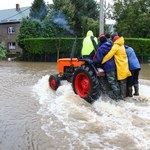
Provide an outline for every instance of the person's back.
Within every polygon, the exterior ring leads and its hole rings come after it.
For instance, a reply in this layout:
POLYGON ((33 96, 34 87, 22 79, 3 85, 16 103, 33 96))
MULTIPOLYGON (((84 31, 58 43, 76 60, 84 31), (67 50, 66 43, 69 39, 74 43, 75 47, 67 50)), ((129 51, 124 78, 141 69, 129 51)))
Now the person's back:
POLYGON ((124 46, 124 39, 123 37, 115 36, 113 40, 114 42, 114 43, 111 50, 109 52, 104 58, 102 62, 102 64, 103 64, 109 60, 114 56, 115 64, 116 62, 117 72, 117 78, 120 82, 120 85, 122 98, 125 98, 126 96, 126 78, 130 76, 131 76, 131 72, 129 70, 128 60, 126 52, 124 46))
MULTIPOLYGON (((112 47, 112 44, 108 42, 106 38, 105 37, 101 37, 100 39, 101 41, 101 45, 100 45, 96 54, 96 58, 94 59, 94 63, 99 63, 100 65, 105 55, 109 52, 112 47)), ((115 63, 114 58, 111 58, 110 60, 103 64, 104 71, 106 72, 110 72, 116 70, 116 66, 115 63)))
MULTIPOLYGON (((119 85, 116 78, 116 65, 114 59, 115 58, 111 58, 111 59, 103 64, 103 68, 106 74, 107 80, 114 94, 114 99, 118 100, 119 99, 121 98, 119 85)), ((113 45, 109 42, 108 42, 106 37, 105 36, 101 36, 99 40, 100 41, 100 45, 96 54, 96 58, 93 60, 94 64, 99 63, 97 64, 101 64, 102 61, 105 55, 111 50, 112 46, 113 45)))
POLYGON ((130 70, 140 69, 140 64, 138 59, 132 47, 130 47, 126 45, 125 44, 125 48, 128 59, 129 67, 130 70))
POLYGON ((132 47, 130 47, 126 45, 125 46, 126 53, 128 57, 129 68, 132 74, 132 76, 128 77, 127 82, 127 88, 128 92, 127 90, 127 95, 131 97, 133 96, 132 93, 132 86, 134 86, 135 93, 133 94, 137 96, 139 95, 139 83, 138 79, 140 68, 141 70, 140 64, 136 55, 132 47))
POLYGON ((90 37, 93 37, 93 39, 97 45, 98 43, 96 36, 95 38, 92 31, 90 29, 87 33, 87 34, 83 41, 83 44, 81 52, 82 57, 85 58, 85 57, 90 58, 92 59, 95 54, 95 49, 94 45, 92 41, 92 38, 90 37))
MULTIPOLYGON (((114 59, 114 57, 110 59, 110 60, 103 64, 103 65, 105 72, 110 72, 116 70, 116 65, 114 59)), ((109 52, 112 46, 112 44, 108 42, 105 42, 105 43, 101 45, 101 52, 103 55, 103 57, 109 52)))
POLYGON ((110 59, 114 56, 114 58, 117 68, 117 76, 118 80, 122 80, 128 78, 126 77, 131 76, 131 74, 129 70, 128 61, 127 55, 125 51, 124 44, 124 38, 122 37, 118 37, 118 39, 114 41, 114 43, 111 50, 109 52, 104 58, 102 62, 102 64, 104 63, 110 59))

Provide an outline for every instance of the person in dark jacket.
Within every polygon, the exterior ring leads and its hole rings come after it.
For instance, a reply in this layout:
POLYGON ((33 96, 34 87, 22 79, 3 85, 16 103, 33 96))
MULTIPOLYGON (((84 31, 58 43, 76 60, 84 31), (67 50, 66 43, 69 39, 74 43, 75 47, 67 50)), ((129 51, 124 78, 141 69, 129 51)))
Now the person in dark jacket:
POLYGON ((105 34, 106 39, 107 37, 107 42, 111 42, 109 43, 113 44, 113 42, 110 38, 110 34, 106 33, 108 34, 105 34))
POLYGON ((100 34, 98 38, 99 44, 100 46, 101 42, 100 44, 100 38, 104 36, 105 38, 106 36, 107 42, 108 42, 112 44, 113 44, 113 42, 110 38, 110 36, 107 32, 106 34, 100 34))
POLYGON ((134 85, 134 91, 135 91, 134 95, 137 96, 139 95, 139 83, 138 79, 140 68, 141 70, 140 64, 136 55, 132 47, 130 47, 126 45, 125 44, 125 48, 128 59, 129 69, 132 75, 133 76, 128 77, 127 80, 127 96, 131 97, 133 96, 132 93, 132 88, 134 85))
MULTIPOLYGON (((103 64, 103 68, 106 74, 107 79, 109 84, 110 84, 111 88, 112 89, 115 96, 115 99, 121 99, 120 89, 119 84, 117 80, 116 73, 116 67, 115 63, 114 58, 111 58, 110 60, 103 64)), ((93 60, 94 64, 101 64, 102 61, 105 55, 109 52, 112 47, 112 44, 109 42, 108 42, 106 37, 105 36, 101 36, 99 40, 100 40, 100 45, 96 54, 96 58, 93 60)))

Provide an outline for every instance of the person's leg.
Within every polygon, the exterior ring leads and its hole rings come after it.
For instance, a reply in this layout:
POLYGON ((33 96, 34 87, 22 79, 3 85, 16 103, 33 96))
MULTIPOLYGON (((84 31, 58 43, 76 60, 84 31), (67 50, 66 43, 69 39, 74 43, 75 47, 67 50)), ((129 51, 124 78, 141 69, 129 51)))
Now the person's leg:
POLYGON ((121 97, 124 98, 126 97, 126 92, 127 94, 126 90, 127 92, 127 84, 126 86, 127 82, 126 84, 126 79, 122 80, 119 81, 120 85, 121 93, 121 97))
POLYGON ((127 94, 126 92, 127 96, 132 97, 133 95, 132 94, 133 90, 132 89, 133 83, 133 79, 134 71, 131 71, 132 76, 128 77, 127 80, 127 94))
POLYGON ((139 74, 140 69, 136 69, 134 72, 133 80, 134 88, 135 93, 134 94, 135 96, 139 96, 139 84, 138 80, 139 74))
POLYGON ((120 91, 119 84, 116 77, 116 72, 114 71, 112 72, 106 73, 106 75, 109 85, 110 85, 113 92, 115 96, 115 99, 121 99, 120 91))

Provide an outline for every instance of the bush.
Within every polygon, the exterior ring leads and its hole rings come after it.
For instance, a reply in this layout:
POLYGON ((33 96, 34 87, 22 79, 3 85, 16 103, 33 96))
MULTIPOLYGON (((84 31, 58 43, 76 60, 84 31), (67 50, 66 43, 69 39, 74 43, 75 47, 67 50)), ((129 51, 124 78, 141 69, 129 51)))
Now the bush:
POLYGON ((134 38, 125 38, 125 44, 132 47, 137 55, 140 61, 140 62, 144 63, 142 62, 149 62, 150 60, 150 39, 134 38))
POLYGON ((82 45, 82 38, 77 38, 79 39, 73 38, 32 38, 28 39, 25 39, 23 43, 24 45, 24 49, 23 51, 25 55, 52 55, 50 54, 54 55, 57 54, 57 59, 62 57, 70 57, 70 56, 72 49, 73 44, 75 40, 77 41, 77 43, 75 53, 76 57, 78 55, 80 55, 80 53, 82 45))
MULTIPOLYGON (((43 38, 28 38, 30 39, 26 39, 23 41, 24 47, 23 53, 24 53, 26 57, 29 56, 31 57, 28 60, 32 59, 32 56, 40 56, 44 58, 48 57, 52 57, 50 59, 50 61, 55 61, 59 58, 66 57, 70 57, 74 41, 76 40, 77 44, 76 43, 75 57, 80 56, 81 52, 83 38, 43 38), (53 56, 56 56, 54 60, 53 56)), ((131 38, 125 38, 125 44, 132 47, 135 51, 138 57, 141 62, 148 62, 150 57, 150 39, 131 38)))
POLYGON ((125 38, 125 44, 129 45, 129 46, 133 47, 133 48, 137 54, 150 54, 150 39, 146 39, 134 38, 125 38))
POLYGON ((6 53, 7 51, 5 45, 4 47, 4 43, 1 42, 0 45, 0 60, 1 60, 6 57, 6 53))

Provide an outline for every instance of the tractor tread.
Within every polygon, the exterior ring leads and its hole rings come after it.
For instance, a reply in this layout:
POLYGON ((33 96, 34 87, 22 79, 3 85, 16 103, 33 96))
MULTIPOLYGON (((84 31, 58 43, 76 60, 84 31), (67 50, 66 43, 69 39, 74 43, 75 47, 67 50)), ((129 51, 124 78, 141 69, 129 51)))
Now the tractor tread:
POLYGON ((75 82, 77 75, 82 73, 83 75, 84 73, 85 77, 86 75, 90 83, 90 90, 88 96, 82 98, 84 99, 88 102, 91 103, 95 101, 100 95, 100 87, 98 79, 95 73, 93 68, 88 65, 83 65, 80 67, 75 71, 72 83, 72 86, 75 93, 78 94, 76 90, 75 83, 75 82))

